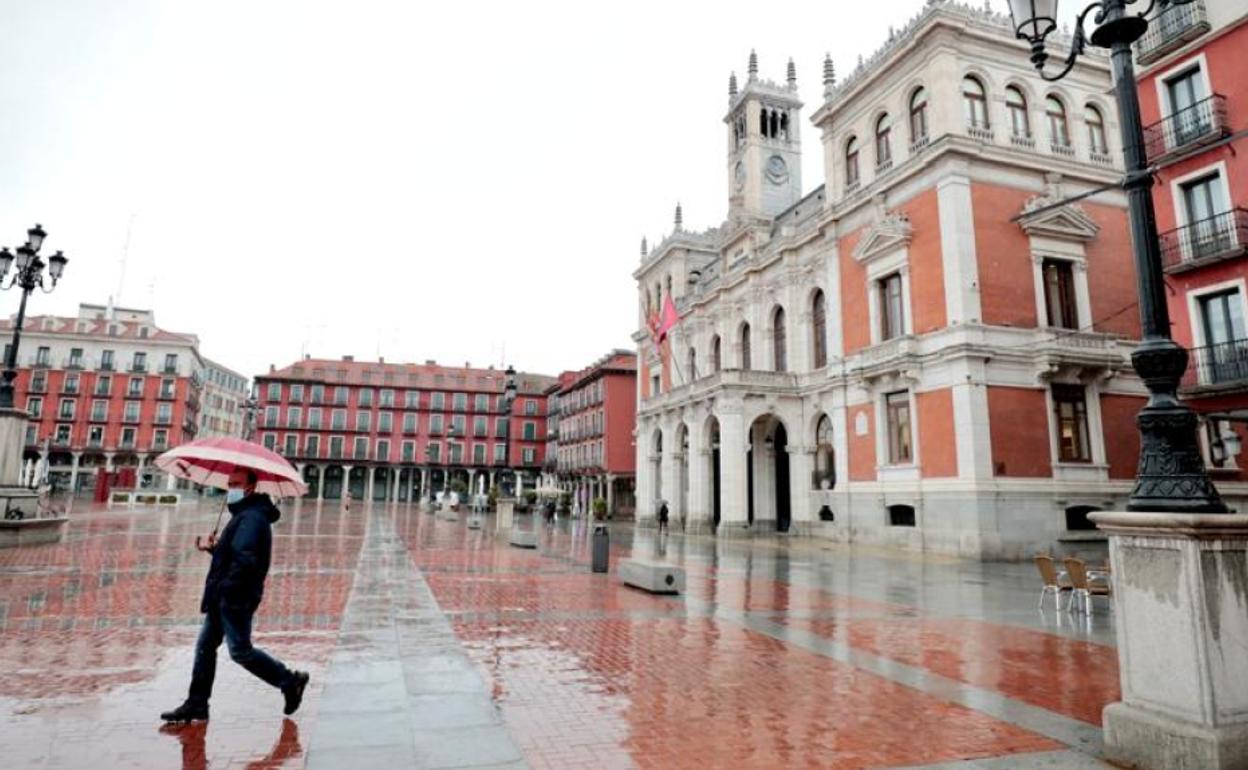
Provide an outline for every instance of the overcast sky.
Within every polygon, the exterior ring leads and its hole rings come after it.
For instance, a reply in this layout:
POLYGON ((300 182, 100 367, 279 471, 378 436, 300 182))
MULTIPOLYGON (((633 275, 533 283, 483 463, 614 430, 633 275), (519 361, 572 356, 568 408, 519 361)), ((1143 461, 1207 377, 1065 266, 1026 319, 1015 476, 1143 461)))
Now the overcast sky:
MULTIPOLYGON (((689 229, 718 224, 726 214, 724 116, 729 72, 743 77, 749 50, 757 48, 762 77, 782 80, 788 57, 795 59, 804 109, 803 185, 808 190, 821 183, 821 147, 808 119, 820 102, 822 57, 829 50, 841 75, 922 7, 924 0, 852 2, 504 2, 244 1, 0 0, 0 244, 16 247, 36 220, 50 232, 46 249, 63 249, 72 261, 54 295, 32 297, 31 312, 73 314, 79 301, 152 308, 160 327, 199 334, 203 353, 250 376, 309 354, 480 365, 504 361, 545 374, 583 366, 613 347, 630 347, 637 300, 633 280, 642 234, 654 241, 670 230, 678 198, 689 229)), ((16 292, 0 294, 0 313, 16 313, 16 292)))

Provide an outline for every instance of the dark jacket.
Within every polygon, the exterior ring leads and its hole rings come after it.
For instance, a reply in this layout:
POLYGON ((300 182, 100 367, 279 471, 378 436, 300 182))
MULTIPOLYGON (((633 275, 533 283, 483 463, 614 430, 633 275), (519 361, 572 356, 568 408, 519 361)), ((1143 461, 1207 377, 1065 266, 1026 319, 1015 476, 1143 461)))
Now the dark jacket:
POLYGON ((228 506, 232 518, 223 530, 213 553, 201 603, 201 612, 207 612, 222 601, 231 608, 250 613, 258 607, 262 597, 264 583, 270 563, 272 538, 271 525, 280 518, 280 513, 266 494, 252 494, 228 506))

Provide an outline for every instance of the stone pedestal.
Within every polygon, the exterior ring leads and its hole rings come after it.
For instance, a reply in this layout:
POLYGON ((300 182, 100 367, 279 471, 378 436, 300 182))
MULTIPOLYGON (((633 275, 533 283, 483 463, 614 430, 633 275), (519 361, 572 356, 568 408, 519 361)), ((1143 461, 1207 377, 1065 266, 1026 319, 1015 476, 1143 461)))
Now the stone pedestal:
POLYGON ((507 531, 512 528, 514 515, 515 498, 505 498, 499 497, 496 502, 497 517, 496 526, 496 531, 507 531))
POLYGON ((14 409, 0 409, 0 548, 61 541, 68 518, 64 517, 36 518, 38 507, 38 492, 20 485, 27 416, 24 412, 14 409), (19 512, 22 519, 10 519, 6 517, 19 512))
POLYGON ((1122 695, 1122 701, 1105 707, 1103 717, 1105 754, 1111 761, 1143 770, 1226 770, 1248 767, 1248 515, 1098 512, 1089 516, 1109 535, 1122 695))

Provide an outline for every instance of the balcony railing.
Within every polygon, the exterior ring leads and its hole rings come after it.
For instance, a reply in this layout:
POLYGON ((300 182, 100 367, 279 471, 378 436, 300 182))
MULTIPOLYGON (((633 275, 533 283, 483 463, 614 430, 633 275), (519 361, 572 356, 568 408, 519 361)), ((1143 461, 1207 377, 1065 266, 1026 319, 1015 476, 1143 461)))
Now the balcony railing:
POLYGON ((1216 140, 1227 134, 1229 130, 1225 97, 1220 94, 1215 94, 1178 111, 1145 128, 1145 145, 1148 158, 1153 160, 1216 140))
POLYGON ((1136 58, 1139 65, 1146 65, 1155 61, 1172 51, 1210 30, 1204 0, 1197 0, 1189 4, 1163 6, 1150 22, 1147 32, 1136 44, 1136 58))
POLYGON ((1195 348, 1190 351, 1189 365, 1181 384, 1183 388, 1206 387, 1223 387, 1239 385, 1248 386, 1248 339, 1241 339, 1195 348))
POLYGON ((147 371, 147 366, 145 362, 136 361, 131 364, 129 371, 137 373, 142 373, 147 371))
POLYGON ((1236 208, 1161 234, 1160 239, 1163 265, 1167 272, 1175 273, 1197 268, 1208 264, 1244 254, 1248 248, 1248 208, 1236 208))

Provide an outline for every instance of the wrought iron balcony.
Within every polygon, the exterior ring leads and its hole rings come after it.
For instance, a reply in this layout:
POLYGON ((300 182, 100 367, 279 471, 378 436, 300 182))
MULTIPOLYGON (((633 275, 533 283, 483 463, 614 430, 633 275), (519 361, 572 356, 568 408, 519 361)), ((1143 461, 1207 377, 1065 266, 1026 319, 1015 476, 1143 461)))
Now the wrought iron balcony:
POLYGON ((1237 386, 1248 389, 1248 339, 1240 339, 1191 349, 1188 368, 1180 385, 1186 390, 1201 388, 1233 389, 1237 386))
POLYGON ((1164 233, 1160 235, 1163 266, 1168 273, 1180 273, 1226 259, 1243 255, 1248 251, 1248 209, 1236 208, 1164 233))
POLYGON ((1163 6, 1151 20, 1147 32, 1136 44, 1136 58, 1139 65, 1146 65, 1158 60, 1167 54, 1210 30, 1204 0, 1197 0, 1189 4, 1163 6))
POLYGON ((1216 94, 1169 115, 1144 129, 1147 156, 1152 161, 1220 139, 1229 132, 1225 96, 1216 94))

